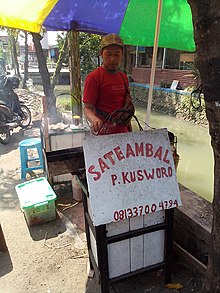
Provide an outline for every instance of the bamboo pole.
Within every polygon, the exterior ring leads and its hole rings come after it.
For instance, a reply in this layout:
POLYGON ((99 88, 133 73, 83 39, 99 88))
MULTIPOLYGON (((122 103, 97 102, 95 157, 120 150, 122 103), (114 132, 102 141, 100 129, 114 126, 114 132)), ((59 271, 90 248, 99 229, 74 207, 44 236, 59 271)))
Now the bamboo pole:
POLYGON ((82 103, 81 84, 81 80, 80 63, 79 42, 79 32, 74 31, 70 31, 68 36, 69 56, 70 79, 70 85, 71 95, 75 97, 74 99, 72 96, 72 115, 79 115, 82 119, 82 103))
POLYGON ((155 36, 154 41, 154 45, 153 54, 151 71, 150 80, 150 85, 149 90, 148 101, 146 117, 145 121, 146 123, 145 129, 147 129, 150 122, 150 117, 152 101, 153 91, 154 82, 156 66, 157 53, 158 49, 158 44, 160 29, 160 23, 161 19, 162 9, 163 0, 158 0, 158 6, 156 23, 155 36))

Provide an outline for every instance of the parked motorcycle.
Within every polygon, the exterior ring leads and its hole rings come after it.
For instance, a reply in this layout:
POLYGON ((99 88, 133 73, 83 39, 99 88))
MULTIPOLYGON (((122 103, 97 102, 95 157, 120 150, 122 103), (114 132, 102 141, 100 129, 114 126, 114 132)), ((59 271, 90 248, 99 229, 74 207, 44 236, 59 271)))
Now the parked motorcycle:
POLYGON ((12 81, 11 78, 12 77, 0 76, 0 143, 5 144, 9 143, 11 136, 11 131, 16 128, 20 126, 20 127, 25 128, 29 126, 31 122, 31 113, 28 107, 21 101, 19 101, 18 97, 14 90, 17 87, 17 82, 19 83, 19 78, 16 82, 15 76, 12 81))

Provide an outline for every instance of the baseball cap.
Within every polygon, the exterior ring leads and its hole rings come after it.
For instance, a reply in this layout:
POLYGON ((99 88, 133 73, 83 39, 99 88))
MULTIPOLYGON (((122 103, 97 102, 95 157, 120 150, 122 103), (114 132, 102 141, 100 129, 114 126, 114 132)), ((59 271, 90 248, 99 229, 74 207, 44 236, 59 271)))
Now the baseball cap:
POLYGON ((121 47, 122 49, 124 45, 122 38, 118 35, 113 33, 106 35, 102 38, 101 43, 101 50, 102 50, 106 47, 112 45, 117 45, 121 47))

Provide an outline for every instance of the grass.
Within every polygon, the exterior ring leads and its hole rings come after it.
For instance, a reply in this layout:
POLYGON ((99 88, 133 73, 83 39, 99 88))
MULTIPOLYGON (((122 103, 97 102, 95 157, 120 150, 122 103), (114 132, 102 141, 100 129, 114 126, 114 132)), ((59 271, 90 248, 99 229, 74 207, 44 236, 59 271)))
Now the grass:
MULTIPOLYGON (((71 111, 72 107, 71 106, 71 100, 70 89, 70 85, 57 85, 55 88, 54 92, 56 97, 56 105, 58 109, 62 112, 63 111, 71 111), (65 94, 65 95, 62 94, 66 93, 65 94)), ((43 91, 43 86, 41 85, 36 85, 35 88, 39 91, 43 91)))
POLYGON ((60 93, 63 94, 59 96, 58 94, 56 97, 56 105, 57 107, 61 112, 66 111, 71 111, 72 107, 71 102, 71 95, 67 93, 66 94, 60 93))

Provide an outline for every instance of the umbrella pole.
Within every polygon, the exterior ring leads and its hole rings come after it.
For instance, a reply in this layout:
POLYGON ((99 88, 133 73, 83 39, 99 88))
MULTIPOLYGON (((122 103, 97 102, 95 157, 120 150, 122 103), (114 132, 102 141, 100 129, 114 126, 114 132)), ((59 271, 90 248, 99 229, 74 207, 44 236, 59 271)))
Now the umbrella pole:
POLYGON ((146 121, 145 129, 149 128, 150 117, 152 100, 153 92, 154 80, 155 76, 156 64, 157 54, 158 48, 158 44, 160 29, 160 25, 162 9, 163 0, 158 0, 158 6, 156 24, 155 35, 154 42, 153 55, 152 60, 152 64, 150 78, 150 85, 149 90, 148 101, 146 117, 145 123, 146 121))

